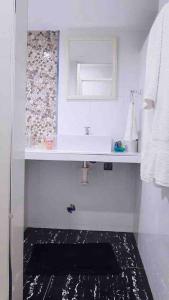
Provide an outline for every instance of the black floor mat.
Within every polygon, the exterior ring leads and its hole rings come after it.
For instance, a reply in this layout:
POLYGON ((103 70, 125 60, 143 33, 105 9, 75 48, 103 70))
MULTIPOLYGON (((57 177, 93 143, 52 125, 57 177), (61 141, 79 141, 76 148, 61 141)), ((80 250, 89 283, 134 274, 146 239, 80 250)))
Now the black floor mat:
POLYGON ((86 244, 37 244, 33 246, 33 250, 32 255, 27 267, 26 274, 37 275, 62 275, 71 274, 75 275, 82 274, 96 275, 100 275, 113 274, 111 275, 119 274, 121 271, 119 267, 115 256, 112 249, 111 245, 107 243, 88 243, 86 244))

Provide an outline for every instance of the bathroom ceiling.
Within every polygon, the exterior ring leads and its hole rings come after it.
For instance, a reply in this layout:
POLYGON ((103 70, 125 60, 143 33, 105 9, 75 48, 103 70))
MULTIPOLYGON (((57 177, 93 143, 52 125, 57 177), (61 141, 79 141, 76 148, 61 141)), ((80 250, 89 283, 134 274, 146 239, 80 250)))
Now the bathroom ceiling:
POLYGON ((148 30, 150 27, 158 11, 158 0, 28 0, 29 8, 29 30, 55 30, 64 28, 93 27, 113 27, 121 29, 144 30, 148 30))

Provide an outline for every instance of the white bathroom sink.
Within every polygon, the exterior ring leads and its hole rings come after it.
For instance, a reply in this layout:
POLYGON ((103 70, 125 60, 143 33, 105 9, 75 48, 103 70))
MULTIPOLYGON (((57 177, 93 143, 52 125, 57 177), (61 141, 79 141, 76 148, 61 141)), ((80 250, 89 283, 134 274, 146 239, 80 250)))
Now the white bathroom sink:
POLYGON ((108 136, 101 136, 83 135, 85 136, 79 135, 58 135, 57 138, 57 150, 63 152, 69 152, 86 153, 99 154, 110 153, 111 151, 112 142, 112 138, 108 136))

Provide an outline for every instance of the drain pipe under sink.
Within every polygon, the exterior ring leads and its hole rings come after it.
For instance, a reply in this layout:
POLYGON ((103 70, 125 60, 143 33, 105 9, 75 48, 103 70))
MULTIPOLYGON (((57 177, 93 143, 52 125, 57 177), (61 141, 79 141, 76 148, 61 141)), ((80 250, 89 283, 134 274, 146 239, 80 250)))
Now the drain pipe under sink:
POLYGON ((88 180, 89 165, 89 162, 84 161, 83 163, 82 170, 82 177, 81 182, 83 185, 87 185, 89 183, 88 180))

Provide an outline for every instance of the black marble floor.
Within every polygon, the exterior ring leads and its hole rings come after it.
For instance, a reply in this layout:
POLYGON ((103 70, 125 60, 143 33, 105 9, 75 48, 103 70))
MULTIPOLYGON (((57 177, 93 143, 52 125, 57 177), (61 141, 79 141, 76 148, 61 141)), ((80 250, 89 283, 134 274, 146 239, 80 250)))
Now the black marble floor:
POLYGON ((139 255, 133 233, 98 232, 90 231, 62 230, 46 229, 34 229, 28 228, 25 233, 24 250, 24 267, 25 270, 31 256, 32 246, 36 243, 76 243, 107 242, 111 243, 119 264, 122 269, 122 273, 117 276, 88 276, 84 275, 74 276, 69 275, 67 276, 53 276, 49 277, 45 276, 32 276, 24 275, 24 300, 36 299, 39 300, 89 300, 141 300, 153 300, 152 296, 142 262, 139 255))

